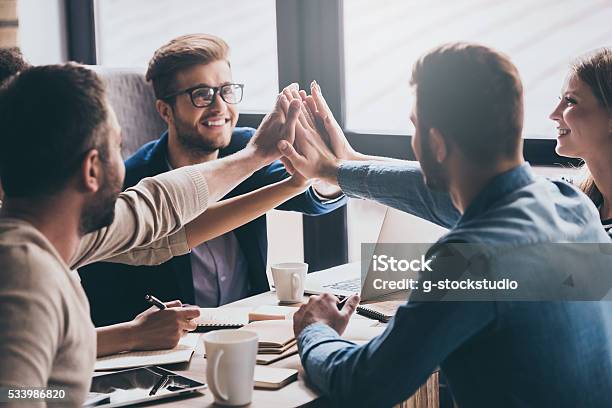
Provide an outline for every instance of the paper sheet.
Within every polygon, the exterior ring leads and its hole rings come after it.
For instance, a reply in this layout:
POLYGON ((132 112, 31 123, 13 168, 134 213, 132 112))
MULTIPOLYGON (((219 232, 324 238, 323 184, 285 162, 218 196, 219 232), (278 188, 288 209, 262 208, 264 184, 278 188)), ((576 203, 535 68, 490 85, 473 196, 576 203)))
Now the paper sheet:
POLYGON ((248 318, 251 308, 247 307, 225 307, 221 308, 200 308, 200 315, 196 320, 197 325, 237 324, 245 325, 249 323, 248 318))
POLYGON ((159 350, 121 353, 104 357, 98 358, 95 365, 95 371, 102 371, 122 369, 150 365, 159 365, 185 362, 189 361, 196 347, 200 335, 191 333, 183 336, 175 348, 167 350, 159 350))

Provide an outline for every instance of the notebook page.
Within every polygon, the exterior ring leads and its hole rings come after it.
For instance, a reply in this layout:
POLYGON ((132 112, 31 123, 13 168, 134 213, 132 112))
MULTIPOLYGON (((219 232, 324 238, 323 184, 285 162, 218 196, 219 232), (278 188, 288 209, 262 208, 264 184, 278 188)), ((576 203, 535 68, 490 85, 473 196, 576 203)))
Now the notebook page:
POLYGON ((95 371, 104 371, 131 368, 140 366, 169 364, 189 361, 196 347, 200 335, 196 334, 187 334, 181 338, 178 345, 174 349, 164 350, 142 351, 121 353, 103 357, 97 359, 95 366, 95 371))
POLYGON ((238 325, 245 325, 249 323, 248 319, 251 308, 245 307, 224 307, 222 308, 200 308, 200 316, 196 319, 196 323, 200 326, 213 325, 223 325, 227 324, 238 325))

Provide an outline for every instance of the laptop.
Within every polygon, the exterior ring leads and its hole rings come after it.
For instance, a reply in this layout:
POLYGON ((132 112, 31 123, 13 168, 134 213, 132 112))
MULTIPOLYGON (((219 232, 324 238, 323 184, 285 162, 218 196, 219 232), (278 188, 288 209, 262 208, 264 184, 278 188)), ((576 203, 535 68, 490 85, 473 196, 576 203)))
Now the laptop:
MULTIPOLYGON (((361 261, 358 261, 307 274, 305 281, 305 294, 311 294, 331 293, 341 298, 359 293, 363 302, 399 291, 389 289, 383 290, 374 288, 371 282, 374 278, 370 264, 363 280, 361 276, 361 261)), ((406 242, 407 232, 415 230, 415 217, 402 211, 387 207, 381 228, 378 235, 376 244, 391 243, 401 243, 406 242)), ((418 238, 426 242, 433 242, 443 235, 447 230, 434 224, 418 238)), ((415 251, 415 257, 419 257, 423 252, 423 245, 415 245, 414 248, 407 248, 415 251)), ((372 259, 373 253, 365 258, 372 259)))

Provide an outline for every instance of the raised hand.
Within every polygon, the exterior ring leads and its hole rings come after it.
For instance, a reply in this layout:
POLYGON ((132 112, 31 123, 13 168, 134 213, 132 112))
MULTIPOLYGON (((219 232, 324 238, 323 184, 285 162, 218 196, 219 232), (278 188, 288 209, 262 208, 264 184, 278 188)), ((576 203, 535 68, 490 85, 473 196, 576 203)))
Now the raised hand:
POLYGON ((288 100, 282 92, 278 97, 273 111, 267 114, 258 128, 255 134, 250 141, 247 148, 253 149, 255 154, 263 163, 268 164, 280 158, 280 153, 278 152, 277 145, 280 140, 285 140, 292 144, 295 139, 295 127, 298 120, 298 116, 301 110, 301 105, 299 101, 288 100))
MULTIPOLYGON (((301 98, 296 85, 293 84, 283 90, 283 94, 290 103, 295 103, 296 99, 301 105, 298 120, 295 129, 295 147, 286 141, 279 142, 278 146, 284 157, 281 159, 289 173, 299 172, 307 178, 314 178, 322 180, 333 185, 337 185, 336 178, 337 168, 339 164, 339 160, 331 151, 323 137, 317 130, 313 115, 301 98)), ((286 104, 280 106, 287 108, 286 104)))
POLYGON ((329 145, 332 151, 339 159, 348 160, 358 160, 359 154, 351 146, 338 123, 335 119, 323 95, 320 87, 316 81, 312 81, 311 86, 311 95, 307 95, 305 91, 300 91, 300 96, 305 103, 311 113, 314 117, 317 125, 317 129, 323 138, 329 145))

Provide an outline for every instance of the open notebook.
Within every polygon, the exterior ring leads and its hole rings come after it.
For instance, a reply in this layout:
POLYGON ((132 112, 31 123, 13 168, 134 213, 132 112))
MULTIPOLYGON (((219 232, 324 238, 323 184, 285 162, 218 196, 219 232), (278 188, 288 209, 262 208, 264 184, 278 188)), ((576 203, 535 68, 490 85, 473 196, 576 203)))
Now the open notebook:
POLYGON ((266 305, 254 308, 244 307, 200 308, 200 316, 196 321, 198 325, 197 332, 207 332, 213 330, 239 328, 245 326, 251 321, 274 320, 291 320, 293 315, 297 309, 296 307, 266 305))
POLYGON ((251 308, 245 307, 228 307, 226 308, 200 308, 200 315, 196 320, 198 327, 197 332, 204 332, 226 328, 239 328, 249 323, 248 317, 251 308))
POLYGON ((138 352, 126 352, 103 357, 97 359, 95 366, 95 371, 103 371, 123 369, 151 365, 158 365, 180 363, 189 361, 196 348, 199 337, 197 334, 187 334, 180 339, 179 343, 175 348, 167 350, 142 351, 138 352))

